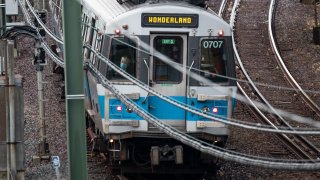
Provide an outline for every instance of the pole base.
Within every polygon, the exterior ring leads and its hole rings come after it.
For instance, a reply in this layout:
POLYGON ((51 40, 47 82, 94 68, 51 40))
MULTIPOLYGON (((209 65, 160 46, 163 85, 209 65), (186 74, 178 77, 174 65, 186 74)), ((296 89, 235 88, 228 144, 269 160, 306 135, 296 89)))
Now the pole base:
POLYGON ((40 164, 42 160, 43 162, 45 160, 46 161, 50 161, 51 159, 51 155, 49 154, 46 155, 45 155, 37 156, 39 155, 32 156, 32 162, 35 164, 40 164))
POLYGON ((320 45, 320 26, 317 26, 313 28, 313 40, 315 44, 320 45))
POLYGON ((38 148, 38 153, 41 155, 45 154, 49 154, 50 152, 49 148, 49 144, 47 142, 43 141, 39 143, 38 148))
POLYGON ((300 0, 301 3, 306 4, 311 4, 315 1, 313 0, 300 0))

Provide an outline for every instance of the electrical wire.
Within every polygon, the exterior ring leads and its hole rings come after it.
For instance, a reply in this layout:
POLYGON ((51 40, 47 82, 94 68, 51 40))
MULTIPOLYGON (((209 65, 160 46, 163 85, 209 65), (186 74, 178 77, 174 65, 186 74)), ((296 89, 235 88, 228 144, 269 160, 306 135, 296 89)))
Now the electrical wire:
MULTIPOLYGON (((63 65, 62 61, 58 59, 56 55, 52 52, 50 48, 46 47, 44 47, 47 52, 49 52, 49 56, 60 66, 64 66, 63 65)), ((123 43, 128 45, 131 46, 131 45, 121 41, 122 40, 114 39, 116 40, 123 43)), ((315 125, 316 127, 318 126, 317 123, 310 123, 311 125, 315 125)), ((138 49, 145 52, 146 53, 150 54, 149 52, 141 49, 138 49)), ((306 133, 308 134, 311 132, 301 132, 302 134, 306 133)), ((290 133, 288 132, 283 132, 283 131, 280 133, 290 133)), ((304 120, 311 120, 308 118, 306 119, 304 120)), ((265 131, 270 131, 266 129, 265 131)), ((300 132, 296 132, 299 133, 300 135, 300 132)), ((177 64, 180 65, 182 64, 177 64)), ((312 131, 315 132, 317 131, 312 131)), ((134 48, 136 48, 135 46, 134 48)), ((284 113, 286 113, 285 111, 284 113)), ((290 132, 292 132, 291 130, 290 132)))
MULTIPOLYGON (((35 17, 38 21, 41 26, 49 35, 51 37, 58 42, 58 43, 63 44, 63 41, 48 29, 45 24, 44 25, 38 16, 35 12, 33 8, 28 0, 26 0, 28 6, 35 17)), ((207 73, 208 74, 219 77, 227 79, 237 81, 237 82, 250 83, 246 80, 244 80, 227 76, 222 75, 214 73, 208 72, 195 68, 192 67, 191 69, 197 72, 207 73)), ((302 91, 299 89, 288 87, 278 86, 270 84, 255 82, 254 83, 259 86, 273 88, 278 90, 297 91, 302 91)), ((151 53, 138 48, 126 43, 127 42, 122 42, 124 44, 125 44, 140 51, 151 55, 151 53)), ((310 90, 303 90, 305 92, 316 94, 320 94, 320 91, 310 90)), ((180 66, 184 68, 189 68, 188 66, 184 66, 178 63, 172 62, 175 64, 180 66)), ((86 24, 87 27, 90 27, 96 30, 98 30, 96 28, 91 26, 90 24, 86 24)), ((234 24, 234 20, 231 20, 230 23, 233 26, 232 24, 234 24)), ((236 0, 238 1, 234 3, 240 3, 240 0, 236 0)), ((106 35, 113 38, 112 36, 105 34, 106 35)), ((115 38, 115 40, 119 40, 118 39, 115 38)), ((121 42, 122 41, 120 39, 119 41, 121 42)), ((224 3, 226 2, 221 2, 224 3)), ((21 0, 17 0, 19 1, 21 0)))
MULTIPOLYGON (((63 40, 59 37, 57 36, 49 30, 39 17, 30 3, 29 0, 25 0, 30 10, 33 15, 37 20, 41 27, 45 30, 47 34, 51 37, 57 42, 61 44, 63 44, 63 40)), ((19 0, 18 0, 19 2, 21 1, 19 0)), ((21 4, 20 5, 21 7, 21 4)))
POLYGON ((237 162, 244 164, 272 168, 280 169, 303 170, 315 170, 320 169, 320 160, 311 160, 313 161, 305 160, 291 160, 281 159, 263 158, 258 156, 254 156, 232 151, 222 148, 213 145, 202 141, 180 131, 161 121, 148 112, 141 108, 130 99, 115 88, 109 80, 104 76, 90 63, 86 63, 87 69, 94 74, 95 74, 105 88, 109 89, 118 99, 128 107, 131 107, 133 111, 163 132, 171 137, 204 153, 220 158, 237 162))
POLYGON ((121 69, 107 58, 105 57, 100 53, 91 48, 89 45, 83 45, 96 55, 97 58, 101 60, 105 63, 111 68, 118 73, 136 85, 150 93, 155 95, 163 100, 180 108, 203 117, 230 125, 232 125, 248 129, 258 130, 262 131, 271 132, 283 133, 292 134, 318 134, 320 133, 319 129, 315 128, 309 129, 308 127, 308 131, 299 131, 299 129, 295 129, 295 131, 289 130, 285 130, 288 128, 286 127, 277 127, 280 129, 276 130, 271 126, 259 125, 247 122, 235 120, 236 119, 222 117, 211 113, 207 113, 205 114, 201 112, 201 110, 184 103, 182 103, 160 93, 149 86, 146 85, 142 82, 121 69))
MULTIPOLYGON (((212 144, 210 147, 206 144, 201 144, 198 140, 193 137, 188 137, 188 135, 182 133, 158 120, 155 119, 152 115, 147 112, 143 112, 138 106, 134 106, 133 102, 122 94, 118 93, 117 95, 117 91, 113 86, 105 77, 100 74, 99 77, 102 77, 103 85, 108 86, 111 91, 118 96, 118 98, 122 100, 128 107, 128 105, 132 106, 134 110, 142 116, 149 117, 144 119, 149 120, 161 130, 169 134, 174 138, 191 146, 201 151, 201 152, 205 152, 215 156, 229 160, 232 160, 238 162, 252 165, 256 165, 264 167, 269 167, 283 169, 299 169, 306 170, 306 169, 310 170, 319 169, 320 167, 320 163, 316 163, 308 161, 282 161, 276 160, 272 162, 268 159, 259 157, 249 156, 242 153, 243 157, 239 156, 239 153, 235 153, 224 149, 218 149, 218 147, 212 147, 212 144)), ((89 63, 90 71, 95 68, 89 63)), ((95 70, 96 73, 99 74, 99 71, 95 70)))

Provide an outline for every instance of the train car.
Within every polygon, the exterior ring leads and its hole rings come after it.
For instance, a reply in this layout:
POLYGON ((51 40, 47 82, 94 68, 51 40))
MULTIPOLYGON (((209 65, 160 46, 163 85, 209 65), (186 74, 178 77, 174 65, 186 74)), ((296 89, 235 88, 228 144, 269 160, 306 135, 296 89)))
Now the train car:
MULTIPOLYGON (((83 23, 82 34, 85 42, 128 73, 164 95, 193 107, 201 109, 203 113, 211 113, 224 118, 231 117, 235 101, 232 97, 236 91, 236 81, 224 77, 235 77, 235 68, 230 25, 212 11, 202 6, 196 6, 192 3, 181 1, 158 1, 82 0, 83 23), (159 52, 169 58, 171 62, 164 62, 160 56, 155 56, 155 52, 159 52), (174 62, 180 64, 182 69, 178 70, 170 65, 174 62), (188 72, 193 73, 209 81, 200 81, 188 72)), ((99 134, 102 139, 99 147, 104 150, 108 160, 115 168, 119 168, 122 173, 168 173, 199 174, 208 172, 214 169, 216 159, 181 143, 160 131, 150 123, 136 114, 130 107, 126 107, 112 92, 102 86, 98 79, 90 71, 86 71, 85 77, 86 83, 85 89, 86 95, 86 111, 89 129, 93 129, 92 133, 99 134)), ((208 119, 177 107, 144 90, 128 80, 115 71, 88 49, 84 49, 84 59, 91 62, 120 92, 126 95, 131 99, 142 109, 150 113, 163 122, 185 133, 217 146, 224 146, 228 136, 229 130, 226 124, 208 119)))

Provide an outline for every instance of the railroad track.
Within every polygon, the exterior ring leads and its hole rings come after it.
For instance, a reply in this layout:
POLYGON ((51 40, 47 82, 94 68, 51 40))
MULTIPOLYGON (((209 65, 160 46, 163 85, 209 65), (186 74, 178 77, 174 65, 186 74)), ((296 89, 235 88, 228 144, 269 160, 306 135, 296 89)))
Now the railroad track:
MULTIPOLYGON (((256 80, 267 84, 271 84, 269 80, 270 75, 272 81, 277 81, 279 86, 287 86, 288 84, 278 71, 279 68, 273 63, 274 59, 271 49, 267 44, 268 37, 273 38, 273 32, 270 33, 264 22, 268 22, 263 14, 267 14, 268 4, 267 2, 263 2, 259 3, 255 2, 245 2, 242 6, 245 12, 249 9, 250 13, 244 13, 244 15, 239 17, 238 23, 243 25, 243 21, 250 18, 257 21, 254 21, 243 29, 237 28, 238 39, 237 37, 238 44, 241 48, 240 53, 245 60, 242 62, 238 55, 238 61, 244 75, 239 76, 244 76, 250 81, 250 87, 246 84, 242 83, 238 83, 238 87, 241 92, 246 95, 249 100, 252 99, 259 100, 271 108, 271 106, 262 94, 264 94, 274 104, 279 108, 285 108, 279 104, 287 104, 296 103, 295 99, 289 102, 286 100, 293 96, 290 92, 286 92, 284 97, 283 92, 274 97, 275 90, 271 94, 269 88, 262 87, 258 90, 251 79, 252 78, 256 80), (261 66, 269 70, 269 77, 268 72, 261 70, 261 66), (240 32, 242 31, 250 31, 250 35, 240 32), (259 64, 254 60, 251 59, 259 59, 259 64), (248 73, 246 71, 250 71, 251 75, 250 78, 248 73), (243 89, 251 90, 247 93, 243 89), (254 12, 265 12, 261 14, 259 14, 254 12), (246 37, 244 38, 238 34, 244 35, 246 37), (279 102, 278 98, 283 99, 279 102), (245 63, 246 68, 243 67, 245 63), (248 95, 245 94, 250 94, 250 98, 248 95)), ((308 140, 304 137, 299 135, 294 135, 276 134, 285 144, 288 149, 302 159, 317 159, 320 154, 320 150, 308 140)), ((265 114, 250 106, 255 115, 263 122, 272 126, 277 129, 277 126, 285 126, 291 129, 295 129, 284 119, 278 115, 275 116, 269 113, 265 114)), ((295 107, 301 107, 301 103, 298 105, 291 106, 291 111, 295 113, 295 107)), ((276 52, 278 50, 274 49, 272 50, 276 52)), ((273 7, 274 3, 269 6, 273 7)), ((270 11, 274 10, 270 7, 270 11)), ((276 46, 272 47, 276 49, 276 46)))
POLYGON ((97 179, 101 180, 105 179, 106 180, 113 180, 117 179, 113 176, 111 171, 108 170, 106 159, 104 155, 97 151, 96 150, 95 148, 96 144, 96 136, 91 136, 95 134, 89 133, 93 131, 91 131, 87 130, 86 135, 87 133, 87 160, 88 174, 88 178, 89 180, 93 179, 97 179))
POLYGON ((314 101, 304 90, 298 83, 294 78, 291 73, 286 66, 276 43, 276 40, 274 36, 275 32, 274 27, 274 21, 276 10, 277 2, 279 1, 272 0, 271 3, 269 11, 268 20, 268 26, 269 38, 271 43, 272 49, 275 54, 276 60, 279 65, 280 68, 285 76, 287 80, 296 91, 310 108, 315 112, 319 118, 320 116, 320 107, 314 101))

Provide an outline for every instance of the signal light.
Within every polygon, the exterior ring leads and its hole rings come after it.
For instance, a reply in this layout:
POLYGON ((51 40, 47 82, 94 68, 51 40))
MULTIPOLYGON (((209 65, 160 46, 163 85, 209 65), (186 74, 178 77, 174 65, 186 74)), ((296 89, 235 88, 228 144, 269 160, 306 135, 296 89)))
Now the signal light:
POLYGON ((120 35, 121 32, 120 29, 115 29, 115 33, 116 35, 120 35))
POLYGON ((124 24, 123 26, 122 24, 122 28, 125 30, 129 29, 128 28, 128 24, 124 24))
POLYGON ((117 111, 120 112, 122 111, 122 106, 120 105, 119 104, 116 108, 117 111))
POLYGON ((207 113, 211 110, 206 106, 202 107, 201 111, 203 112, 201 113, 207 113))
POLYGON ((133 111, 134 110, 130 107, 126 107, 128 108, 126 109, 128 113, 132 113, 133 111))
POLYGON ((218 108, 217 107, 213 107, 212 110, 213 113, 218 113, 218 108))
POLYGON ((224 36, 224 31, 222 29, 218 31, 218 36, 224 36))
POLYGON ((36 47, 34 51, 34 59, 33 63, 34 65, 38 64, 42 65, 46 65, 45 52, 45 50, 44 49, 40 47, 36 47))

